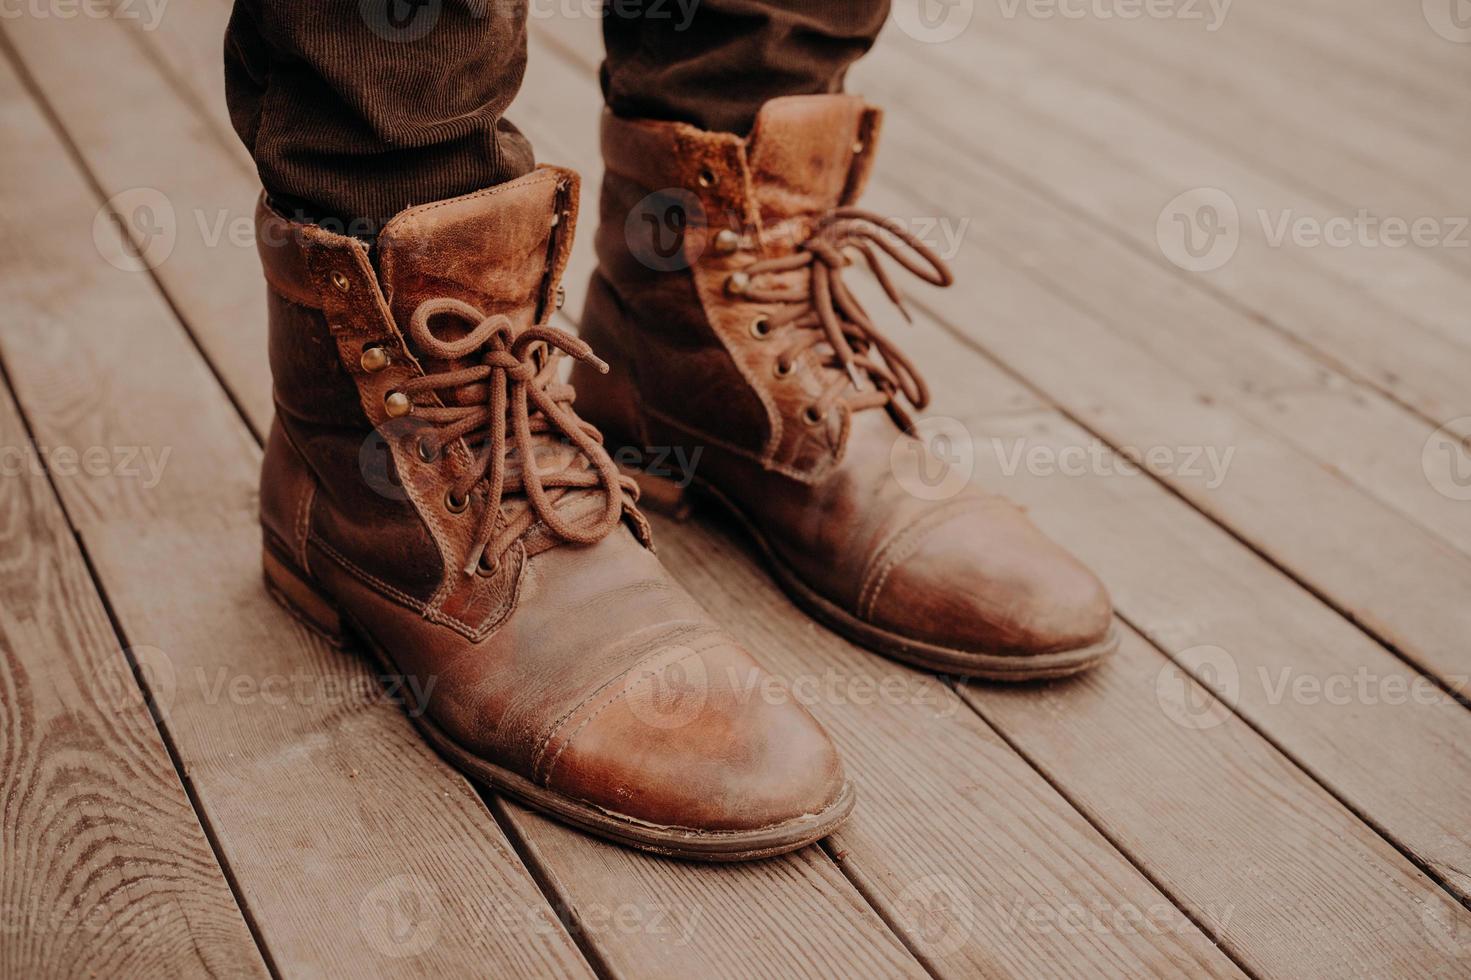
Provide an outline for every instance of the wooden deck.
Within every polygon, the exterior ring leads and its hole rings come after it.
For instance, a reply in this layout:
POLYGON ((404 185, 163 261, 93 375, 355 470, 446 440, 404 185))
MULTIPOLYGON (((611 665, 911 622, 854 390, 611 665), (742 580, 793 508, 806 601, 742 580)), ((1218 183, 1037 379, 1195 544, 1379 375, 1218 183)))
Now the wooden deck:
MULTIPOLYGON (((260 585, 254 481, 270 412, 263 295, 249 225, 258 182, 226 119, 218 60, 226 0, 191 0, 149 17, 7 16, 0 70, 0 449, 0 976, 885 976, 1471 976, 1471 455, 1471 180, 1471 34, 1448 0, 1244 0, 1159 7, 1172 17, 1102 16, 1137 4, 978 3, 960 36, 938 43, 946 24, 894 23, 850 85, 889 110, 871 204, 949 252, 960 283, 948 292, 915 291, 916 325, 889 328, 937 387, 936 413, 970 431, 977 479, 1012 496, 1108 580, 1127 628, 1120 656, 1083 680, 1017 688, 950 684, 878 659, 817 627, 791 607, 722 527, 657 525, 661 553, 679 578, 809 704, 836 736, 861 792, 856 818, 823 846, 747 867, 704 867, 647 858, 583 837, 470 785, 426 747, 363 660, 326 648, 275 607, 260 585), (122 236, 147 245, 145 269, 122 236)), ((533 19, 533 66, 513 114, 547 160, 580 167, 595 194, 598 26, 579 4, 542 4, 583 14, 533 19)), ((590 264, 587 227, 567 283, 575 316, 590 264)))

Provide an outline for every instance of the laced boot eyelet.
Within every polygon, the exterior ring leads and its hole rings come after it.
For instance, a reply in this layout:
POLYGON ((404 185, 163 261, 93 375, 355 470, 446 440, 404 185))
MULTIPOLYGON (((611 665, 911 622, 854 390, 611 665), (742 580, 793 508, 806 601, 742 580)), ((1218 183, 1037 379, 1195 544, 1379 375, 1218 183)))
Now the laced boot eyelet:
POLYGON ((446 491, 444 504, 446 509, 451 513, 457 514, 465 511, 469 504, 469 495, 459 499, 456 498, 452 489, 446 491))
POLYGON ((825 415, 817 410, 815 406, 808 406, 802 413, 802 421, 809 426, 814 426, 820 424, 823 420, 825 415))
POLYGON ((711 188, 716 182, 716 176, 711 168, 705 167, 700 170, 697 176, 697 180, 700 187, 705 188, 711 188))
POLYGON ((431 446, 427 441, 423 439, 416 440, 416 451, 419 459, 425 463, 434 463, 439 457, 440 451, 438 447, 431 446))
POLYGON ((714 237, 714 245, 716 253, 722 255, 730 255, 739 250, 741 243, 741 235, 732 229, 723 229, 714 237))
POLYGON ((768 317, 764 315, 759 315, 752 320, 749 329, 751 334, 755 339, 762 340, 766 339, 770 334, 772 329, 768 317))
POLYGON ((360 365, 366 373, 376 373, 388 367, 391 362, 391 357, 386 349, 377 345, 363 347, 360 357, 360 365))
POLYGON ((486 555, 483 551, 477 562, 476 570, 479 575, 490 577, 499 573, 501 563, 499 558, 492 559, 488 560, 486 555))
POLYGON ((794 370, 794 363, 783 359, 778 359, 773 366, 773 373, 776 378, 785 378, 790 376, 794 370))
POLYGON ((387 415, 394 418, 402 417, 411 413, 412 403, 406 394, 395 391, 387 394, 384 402, 387 415))
POLYGON ((750 283, 750 275, 744 272, 734 272, 726 279, 726 289, 729 294, 736 296, 741 296, 749 289, 750 283))
POLYGON ((351 285, 350 281, 346 275, 339 271, 333 271, 330 276, 330 281, 335 288, 344 293, 349 291, 351 285))

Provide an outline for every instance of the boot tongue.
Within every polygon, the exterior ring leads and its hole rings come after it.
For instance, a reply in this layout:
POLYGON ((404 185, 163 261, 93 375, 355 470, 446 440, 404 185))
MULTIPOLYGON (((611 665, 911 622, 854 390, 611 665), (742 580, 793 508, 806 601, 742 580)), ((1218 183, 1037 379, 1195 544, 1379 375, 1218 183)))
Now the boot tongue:
POLYGON ((859 97, 850 95, 785 96, 768 101, 761 109, 748 141, 748 158, 756 198, 765 221, 822 213, 856 198, 866 177, 879 115, 859 97))
MULTIPOLYGON (((571 243, 572 215, 558 212, 566 200, 576 201, 577 174, 560 168, 543 167, 519 179, 461 197, 408 209, 394 218, 379 236, 377 247, 380 280, 389 308, 412 349, 409 325, 414 310, 426 299, 448 297, 463 300, 487 315, 504 314, 521 330, 532 324, 554 290, 571 243), (549 257, 554 264, 548 276, 549 257)), ((475 325, 437 317, 432 326, 436 335, 449 341, 466 335, 475 325)), ((465 365, 425 360, 425 371, 447 370, 465 365)))

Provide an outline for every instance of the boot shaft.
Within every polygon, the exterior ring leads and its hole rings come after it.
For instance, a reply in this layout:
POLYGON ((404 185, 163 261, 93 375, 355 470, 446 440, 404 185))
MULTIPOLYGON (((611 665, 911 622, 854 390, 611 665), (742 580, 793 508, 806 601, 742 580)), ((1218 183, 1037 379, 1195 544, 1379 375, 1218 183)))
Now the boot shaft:
MULTIPOLYGON (((494 576, 461 574, 475 559, 475 512, 449 492, 454 482, 477 463, 470 447, 458 439, 430 459, 420 452, 436 428, 420 405, 452 406, 466 391, 421 392, 411 400, 401 390, 430 373, 452 370, 462 365, 424 357, 409 337, 412 312, 428 297, 448 298, 468 304, 487 317, 505 316, 517 333, 545 321, 554 309, 575 226, 578 177, 571 171, 545 167, 524 178, 464 197, 409 209, 387 225, 374 247, 313 225, 289 221, 262 199, 257 216, 258 246, 268 286, 269 344, 277 417, 262 470, 262 519, 285 558, 302 556, 308 538, 363 576, 465 633, 484 631, 503 612, 509 587, 494 576)), ((466 334, 470 325, 451 321, 435 331, 449 339, 466 334)), ((512 578, 525 550, 520 547, 500 576, 512 578)))
MULTIPOLYGON (((706 132, 684 124, 603 117, 602 144, 605 166, 596 243, 600 267, 583 324, 584 337, 623 369, 604 380, 576 370, 573 380, 590 404, 627 405, 630 395, 608 390, 622 384, 636 387, 646 425, 678 428, 646 435, 655 443, 686 441, 724 447, 802 482, 818 482, 841 455, 850 421, 843 412, 812 420, 806 412, 821 395, 823 377, 788 371, 762 325, 779 307, 740 296, 743 270, 755 262, 793 255, 832 210, 850 205, 861 195, 872 167, 882 113, 852 95, 780 97, 765 105, 750 136, 706 132)), ((795 269, 766 283, 806 294, 809 270, 795 269)))

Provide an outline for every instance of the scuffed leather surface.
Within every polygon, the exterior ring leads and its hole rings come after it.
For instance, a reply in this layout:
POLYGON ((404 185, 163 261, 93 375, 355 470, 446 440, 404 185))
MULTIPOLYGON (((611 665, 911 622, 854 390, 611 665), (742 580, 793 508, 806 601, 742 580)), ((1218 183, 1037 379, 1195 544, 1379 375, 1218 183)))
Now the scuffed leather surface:
MULTIPOLYGON (((701 454, 697 477, 722 493, 752 521, 778 559, 812 590, 859 619, 898 635, 961 651, 1024 655, 1072 649, 1102 640, 1112 624, 1109 597, 1098 579, 1004 499, 970 488, 943 502, 911 495, 895 480, 889 459, 898 439, 912 442, 903 453, 929 453, 883 410, 853 412, 841 405, 815 426, 800 417, 822 390, 815 350, 809 348, 788 378, 774 377, 779 342, 753 337, 749 323, 766 308, 730 295, 724 287, 729 275, 758 259, 788 254, 826 211, 856 201, 870 172, 882 116, 854 95, 776 98, 762 110, 749 141, 672 124, 605 117, 603 147, 612 173, 605 183, 599 262, 582 327, 585 335, 628 358, 607 377, 573 373, 595 423, 599 407, 618 406, 617 427, 653 445, 670 445, 701 454), (664 273, 660 303, 649 302, 648 273, 611 244, 638 189, 670 183, 747 220, 748 248, 727 256, 705 248, 709 227, 688 238, 689 271, 664 273), (685 345, 706 352, 715 344, 730 361, 713 366, 711 357, 662 357, 679 350, 681 328, 685 345), (732 390, 743 386, 761 401, 766 419, 756 422, 732 390), (706 167, 716 175, 714 188, 700 188, 699 174, 706 167), (653 364, 644 352, 651 337, 662 356, 653 364), (721 399, 701 399, 701 391, 717 391, 721 399)), ((803 286, 799 271, 787 275, 794 292, 803 286)))
POLYGON ((294 506, 311 485, 311 526, 300 567, 428 698, 427 709, 435 724, 467 752, 593 806, 658 825, 710 830, 755 829, 828 807, 840 794, 844 778, 832 744, 803 706, 764 698, 773 682, 668 575, 639 537, 647 527, 633 520, 591 546, 554 542, 533 528, 492 573, 463 574, 475 508, 455 516, 444 507, 444 491, 469 454, 458 444, 432 464, 414 457, 413 429, 386 425, 385 395, 424 370, 404 341, 403 320, 424 297, 450 294, 525 325, 545 316, 570 246, 575 202, 552 224, 556 209, 577 199, 570 172, 546 168, 513 184, 407 212, 391 223, 378 244, 377 270, 364 244, 305 225, 288 229, 298 256, 262 249, 272 290, 272 355, 283 425, 294 451, 268 453, 262 497, 267 526, 293 528, 294 506), (388 449, 406 499, 393 501, 364 484, 357 453, 375 425, 389 432, 388 449), (388 349, 392 364, 376 374, 363 371, 359 355, 369 343, 388 349), (690 702, 686 666, 696 663, 702 680, 690 702), (690 710, 670 712, 650 698, 672 697, 690 710))

